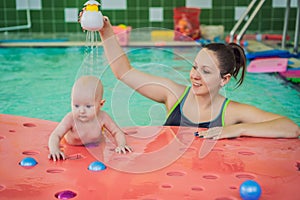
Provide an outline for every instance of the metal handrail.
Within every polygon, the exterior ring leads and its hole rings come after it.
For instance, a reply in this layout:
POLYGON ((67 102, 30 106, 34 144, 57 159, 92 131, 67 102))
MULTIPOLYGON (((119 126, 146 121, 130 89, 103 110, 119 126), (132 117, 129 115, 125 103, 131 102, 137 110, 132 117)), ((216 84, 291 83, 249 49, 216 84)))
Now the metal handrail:
POLYGON ((300 18, 300 0, 298 0, 297 5, 298 3, 297 8, 297 15, 295 28, 294 43, 294 53, 298 53, 298 48, 299 38, 299 34, 300 18))
POLYGON ((233 42, 234 40, 234 36, 237 30, 243 21, 247 16, 250 11, 254 5, 255 4, 256 0, 252 0, 248 7, 247 8, 247 9, 242 15, 234 26, 232 30, 230 32, 230 42, 233 42))
POLYGON ((288 27, 288 19, 290 11, 290 4, 291 0, 287 0, 286 3, 285 17, 284 22, 283 33, 282 40, 282 44, 281 45, 283 50, 285 48, 286 44, 287 29, 288 27))
POLYGON ((26 25, 22 25, 16 26, 6 27, 0 28, 0 31, 9 31, 14 30, 27 29, 31 28, 31 22, 30 11, 29 4, 29 0, 27 0, 27 6, 26 13, 27 19, 27 23, 26 25))
MULTIPOLYGON (((263 5, 265 1, 266 0, 260 0, 257 6, 252 13, 247 21, 242 28, 242 29, 238 35, 237 36, 236 40, 239 45, 240 43, 240 42, 250 24, 256 15, 263 5)), ((234 41, 234 37, 235 33, 242 22, 246 17, 256 2, 258 0, 252 0, 247 9, 243 14, 234 27, 230 33, 230 42, 232 42, 234 41)))

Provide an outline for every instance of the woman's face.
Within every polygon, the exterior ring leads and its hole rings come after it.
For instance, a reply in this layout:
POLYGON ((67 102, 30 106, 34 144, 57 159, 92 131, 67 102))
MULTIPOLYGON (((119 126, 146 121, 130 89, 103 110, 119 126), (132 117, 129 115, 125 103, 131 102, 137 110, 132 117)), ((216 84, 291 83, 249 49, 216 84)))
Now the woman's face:
POLYGON ((213 52, 204 48, 197 54, 197 55, 194 62, 194 65, 190 72, 190 78, 192 86, 192 89, 195 95, 199 95, 218 92, 221 86, 221 83, 222 79, 220 75, 220 71, 218 67, 218 62, 213 52))

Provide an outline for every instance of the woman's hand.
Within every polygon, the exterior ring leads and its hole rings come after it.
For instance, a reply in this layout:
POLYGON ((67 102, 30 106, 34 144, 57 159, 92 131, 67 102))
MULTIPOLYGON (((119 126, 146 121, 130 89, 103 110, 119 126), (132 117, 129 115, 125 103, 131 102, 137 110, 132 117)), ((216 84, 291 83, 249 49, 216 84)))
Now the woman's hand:
POLYGON ((197 136, 202 138, 218 140, 219 139, 229 138, 240 137, 241 135, 236 124, 232 126, 220 127, 216 127, 212 128, 199 132, 197 136))
POLYGON ((100 34, 103 39, 106 39, 114 35, 114 32, 112 26, 108 17, 107 16, 103 16, 103 20, 104 24, 102 28, 99 31, 100 34))

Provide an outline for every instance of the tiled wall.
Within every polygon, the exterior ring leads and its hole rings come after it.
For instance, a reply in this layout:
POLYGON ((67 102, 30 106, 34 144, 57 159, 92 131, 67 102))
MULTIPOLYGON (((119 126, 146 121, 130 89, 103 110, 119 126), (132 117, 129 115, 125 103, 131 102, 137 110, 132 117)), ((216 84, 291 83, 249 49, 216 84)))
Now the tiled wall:
MULTIPOLYGON (((225 25, 225 32, 229 32, 237 21, 234 19, 240 17, 240 12, 246 9, 251 0, 102 0, 102 10, 103 14, 109 16, 113 24, 124 24, 132 26, 133 28, 148 27, 156 27, 173 29, 173 7, 194 6, 201 8, 200 23, 210 25, 225 25)), ((30 7, 32 27, 30 29, 16 30, 13 32, 65 33, 72 32, 81 32, 80 26, 77 22, 77 16, 79 12, 86 0, 28 0, 29 5, 25 4, 27 0, 0 0, 0 28, 6 27, 23 25, 27 23, 26 18, 26 13, 25 8, 30 7)), ((286 0, 266 0, 265 4, 247 31, 266 33, 281 33, 284 19, 286 0)), ((296 5, 297 0, 291 0, 292 4, 289 21, 289 30, 294 31, 295 27, 296 5)))

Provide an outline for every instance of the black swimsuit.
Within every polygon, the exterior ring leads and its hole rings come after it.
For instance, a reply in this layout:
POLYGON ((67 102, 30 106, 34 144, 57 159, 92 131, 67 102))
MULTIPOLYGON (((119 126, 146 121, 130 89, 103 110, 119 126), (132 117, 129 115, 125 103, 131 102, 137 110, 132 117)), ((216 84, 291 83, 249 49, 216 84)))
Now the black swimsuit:
POLYGON ((182 108, 185 102, 188 93, 191 87, 187 87, 182 95, 174 105, 173 107, 170 111, 167 117, 167 119, 164 125, 165 126, 186 126, 204 128, 220 127, 224 126, 224 117, 226 108, 230 100, 226 98, 223 104, 220 112, 218 116, 213 120, 208 122, 195 123, 191 122, 187 117, 186 118, 182 112, 182 108))

